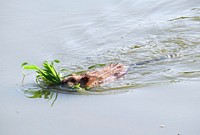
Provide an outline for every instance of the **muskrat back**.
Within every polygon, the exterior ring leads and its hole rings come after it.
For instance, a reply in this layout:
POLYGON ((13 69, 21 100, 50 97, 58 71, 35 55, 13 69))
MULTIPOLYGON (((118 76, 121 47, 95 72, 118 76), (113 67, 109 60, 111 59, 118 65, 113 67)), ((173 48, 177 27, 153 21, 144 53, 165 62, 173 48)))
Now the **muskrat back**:
POLYGON ((68 86, 73 87, 74 85, 81 84, 79 85, 83 88, 89 88, 96 87, 104 83, 113 81, 122 77, 129 71, 136 66, 143 65, 153 62, 164 60, 170 58, 174 58, 180 56, 177 54, 170 54, 168 55, 162 56, 154 59, 143 61, 132 64, 128 66, 128 70, 123 64, 115 63, 110 64, 102 68, 100 68, 94 71, 89 71, 81 75, 73 74, 63 79, 62 83, 67 85, 68 86))

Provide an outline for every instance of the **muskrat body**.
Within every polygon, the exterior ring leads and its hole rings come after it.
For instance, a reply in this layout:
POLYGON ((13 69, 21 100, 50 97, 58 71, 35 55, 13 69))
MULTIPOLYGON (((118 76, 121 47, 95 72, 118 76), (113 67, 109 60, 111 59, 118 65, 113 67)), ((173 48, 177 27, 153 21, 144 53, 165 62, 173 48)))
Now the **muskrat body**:
POLYGON ((89 71, 83 74, 77 75, 78 74, 73 74, 63 79, 62 83, 68 85, 66 86, 72 87, 78 84, 83 88, 91 88, 99 86, 104 83, 113 81, 122 77, 126 74, 127 70, 127 68, 122 64, 116 63, 118 64, 110 64, 102 68, 100 68, 94 71, 89 71))
POLYGON ((62 83, 68 85, 66 86, 72 87, 78 84, 83 88, 91 88, 99 86, 104 83, 113 81, 122 77, 129 71, 133 69, 134 67, 147 64, 150 63, 163 60, 170 58, 174 58, 179 56, 179 54, 170 54, 168 55, 162 56, 154 59, 143 61, 132 64, 128 66, 127 65, 128 69, 122 64, 116 63, 118 64, 110 64, 102 68, 98 69, 94 71, 89 71, 81 75, 73 74, 63 79, 62 83))

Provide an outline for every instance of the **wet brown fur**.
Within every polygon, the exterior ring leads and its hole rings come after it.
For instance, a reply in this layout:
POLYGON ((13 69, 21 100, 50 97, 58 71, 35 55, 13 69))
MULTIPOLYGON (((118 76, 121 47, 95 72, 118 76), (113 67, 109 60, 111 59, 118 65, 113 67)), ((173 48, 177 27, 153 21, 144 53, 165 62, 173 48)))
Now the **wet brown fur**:
POLYGON ((62 83, 67 85, 68 86, 73 87, 74 85, 81 84, 79 85, 83 88, 90 88, 99 86, 104 83, 106 82, 110 82, 120 78, 124 76, 126 72, 126 69, 124 65, 120 64, 116 63, 118 64, 110 64, 102 68, 98 69, 94 71, 89 71, 83 74, 79 75, 73 74, 63 79, 62 83))

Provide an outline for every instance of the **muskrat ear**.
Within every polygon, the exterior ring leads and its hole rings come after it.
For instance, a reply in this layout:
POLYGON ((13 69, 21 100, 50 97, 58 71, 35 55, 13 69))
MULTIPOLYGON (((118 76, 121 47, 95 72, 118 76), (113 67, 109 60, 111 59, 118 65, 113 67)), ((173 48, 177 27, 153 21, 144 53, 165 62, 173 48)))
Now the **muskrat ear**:
POLYGON ((89 77, 85 76, 80 79, 80 83, 81 87, 85 87, 85 86, 89 80, 89 77))

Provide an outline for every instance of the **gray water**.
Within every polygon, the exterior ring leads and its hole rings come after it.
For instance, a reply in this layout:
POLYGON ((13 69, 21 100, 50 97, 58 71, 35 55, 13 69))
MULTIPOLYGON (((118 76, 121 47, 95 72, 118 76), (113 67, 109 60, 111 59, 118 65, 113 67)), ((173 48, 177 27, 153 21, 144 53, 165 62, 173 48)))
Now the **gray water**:
POLYGON ((159 1, 151 0, 127 0, 93 1, 89 0, 81 1, 52 1, 28 1, 22 0, 20 1, 8 0, 6 1, 0 1, 0 26, 1 64, 0 69, 1 73, 0 110, 0 134, 4 135, 47 134, 68 134, 72 135, 87 134, 116 134, 156 135, 183 134, 196 135, 200 132, 199 128, 200 122, 200 112, 199 108, 200 102, 200 82, 200 35, 200 0, 163 0, 159 1), (124 78, 98 88, 98 91, 108 91, 103 95, 90 95, 59 94, 57 99, 52 108, 51 106, 52 100, 38 99, 33 99, 27 98, 23 91, 23 88, 38 88, 34 82, 34 74, 27 75, 24 84, 21 83, 22 75, 20 66, 22 62, 26 61, 40 66, 44 60, 49 60, 60 59, 61 63, 58 68, 64 67, 73 71, 77 71, 84 70, 88 67, 97 63, 106 63, 119 62, 128 65, 138 62, 152 59, 169 54, 179 54, 179 57, 162 61, 154 62, 133 68, 124 78))

